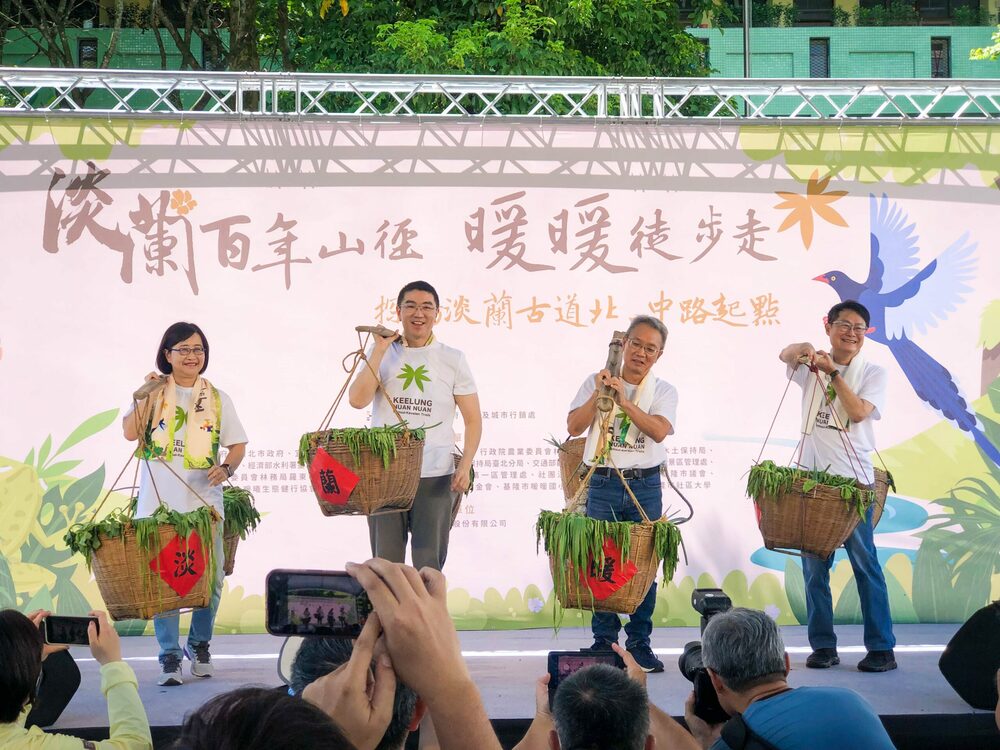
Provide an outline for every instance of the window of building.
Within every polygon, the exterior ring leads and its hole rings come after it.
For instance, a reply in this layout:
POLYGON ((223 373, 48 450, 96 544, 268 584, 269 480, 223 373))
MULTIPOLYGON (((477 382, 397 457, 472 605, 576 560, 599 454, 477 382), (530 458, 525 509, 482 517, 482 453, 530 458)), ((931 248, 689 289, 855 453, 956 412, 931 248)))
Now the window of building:
POLYGON ((78 63, 81 68, 94 68, 98 67, 98 40, 95 38, 80 38, 78 41, 78 63))
POLYGON ((806 25, 832 25, 833 17, 834 0, 794 0, 794 6, 796 10, 796 20, 797 24, 806 25))
POLYGON ((931 37, 931 78, 951 78, 951 51, 950 38, 946 37, 931 37))
POLYGON ((829 38, 810 38, 809 43, 809 78, 830 78, 829 38))

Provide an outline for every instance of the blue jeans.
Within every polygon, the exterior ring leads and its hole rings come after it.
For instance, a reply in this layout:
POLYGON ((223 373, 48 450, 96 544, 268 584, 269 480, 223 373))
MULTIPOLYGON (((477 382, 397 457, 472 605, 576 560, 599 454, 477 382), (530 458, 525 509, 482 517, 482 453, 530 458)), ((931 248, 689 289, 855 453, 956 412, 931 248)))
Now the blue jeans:
MULTIPOLYGON (((869 508, 865 519, 845 541, 844 546, 852 566, 859 594, 864 626, 864 645, 870 651, 891 650, 895 645, 885 577, 878 561, 873 535, 872 516, 873 508, 869 508)), ((805 580, 809 643, 813 649, 836 648, 837 640, 834 631, 833 606, 829 578, 834 555, 825 560, 803 557, 803 572, 805 580)))
MULTIPOLYGON (((213 633, 214 623, 221 598, 224 576, 224 553, 221 523, 219 524, 213 539, 216 564, 216 577, 208 607, 193 610, 187 641, 189 646, 210 641, 213 633)), ((154 630, 160 648, 159 655, 161 662, 166 655, 172 654, 180 658, 183 653, 179 643, 179 612, 175 611, 158 616, 154 620, 154 630)))
MULTIPOLYGON (((593 474, 589 486, 586 515, 599 520, 626 521, 638 522, 643 519, 626 491, 618 475, 604 476, 593 474)), ((649 646, 652 627, 652 617, 656 599, 657 586, 654 580, 649 592, 625 626, 627 636, 626 648, 649 646)), ((662 510, 662 497, 660 473, 640 479, 628 480, 629 485, 649 519, 654 521, 660 517, 662 510)), ((592 631, 595 638, 616 642, 622 625, 618 614, 595 612, 592 619, 592 631)))

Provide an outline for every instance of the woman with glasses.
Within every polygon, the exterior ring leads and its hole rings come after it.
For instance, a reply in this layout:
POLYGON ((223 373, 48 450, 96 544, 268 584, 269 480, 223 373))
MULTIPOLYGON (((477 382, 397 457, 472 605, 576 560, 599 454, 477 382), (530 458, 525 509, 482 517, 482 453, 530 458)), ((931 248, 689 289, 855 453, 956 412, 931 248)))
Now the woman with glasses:
MULTIPOLYGON (((157 349, 156 364, 159 371, 148 374, 145 380, 162 380, 164 385, 154 395, 130 406, 123 420, 125 439, 141 443, 137 453, 142 466, 136 517, 149 517, 161 503, 179 512, 195 511, 207 502, 223 517, 222 483, 234 474, 244 457, 247 437, 230 398, 202 376, 208 367, 210 349, 206 336, 196 324, 178 321, 166 330, 157 349), (220 458, 220 446, 228 452, 220 458)), ((209 648, 224 578, 222 528, 219 523, 213 542, 217 566, 209 607, 194 611, 185 650, 179 646, 179 613, 158 616, 153 623, 160 649, 159 658, 161 669, 158 685, 173 686, 182 684, 181 665, 183 654, 191 661, 190 674, 195 677, 211 677, 213 669, 209 648)))
MULTIPOLYGON (((816 349, 809 342, 790 344, 778 356, 786 365, 788 376, 802 387, 802 441, 799 462, 803 469, 815 469, 857 480, 860 485, 874 486, 874 470, 871 454, 875 448, 873 423, 881 418, 886 398, 887 370, 865 359, 861 352, 870 323, 870 311, 855 300, 846 300, 832 307, 824 321, 830 351, 816 349)), ((856 665, 863 672, 883 672, 897 668, 893 650, 895 644, 885 578, 875 549, 872 522, 873 505, 844 544, 856 578, 864 624, 864 641, 868 654, 856 665)), ((803 556, 809 639, 812 651, 805 664, 811 668, 829 668, 840 663, 834 626, 834 616, 829 577, 834 555, 825 560, 803 556)))

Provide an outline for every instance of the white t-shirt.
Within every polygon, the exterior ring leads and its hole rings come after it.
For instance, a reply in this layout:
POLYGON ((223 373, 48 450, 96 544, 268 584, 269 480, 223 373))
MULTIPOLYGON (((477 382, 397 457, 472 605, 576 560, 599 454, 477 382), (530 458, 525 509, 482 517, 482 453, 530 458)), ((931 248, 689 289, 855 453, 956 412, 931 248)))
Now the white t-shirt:
MULTIPOLYGON (((464 353, 434 340, 427 346, 418 348, 404 347, 400 341, 395 341, 384 356, 379 369, 379 377, 400 415, 411 428, 436 426, 427 430, 422 461, 421 477, 436 477, 454 473, 453 451, 456 438, 454 427, 456 412, 455 396, 471 395, 478 391, 464 353)), ((373 401, 372 426, 396 425, 398 420, 379 389, 373 401)))
MULTIPOLYGON (((191 406, 193 388, 177 386, 176 391, 177 406, 184 411, 185 417, 182 424, 175 429, 173 457, 169 464, 173 471, 158 460, 140 460, 141 465, 137 517, 149 517, 158 506, 160 500, 171 508, 181 512, 189 512, 204 506, 198 497, 175 476, 174 471, 197 492, 205 502, 213 506, 222 516, 223 512, 223 485, 210 486, 207 478, 208 470, 184 469, 184 440, 187 422, 187 415, 191 406)), ((222 411, 220 423, 220 448, 248 442, 247 436, 230 399, 223 391, 219 390, 222 411)), ((124 415, 129 416, 134 411, 134 404, 130 403, 124 415)))
MULTIPOLYGON (((666 460, 666 451, 663 443, 658 443, 639 431, 634 446, 621 442, 621 438, 628 429, 622 430, 622 419, 625 413, 616 407, 616 414, 613 427, 615 439, 611 454, 614 465, 621 469, 630 468, 650 468, 658 466, 666 460)), ((676 423, 676 415, 678 396, 676 388, 667 382, 652 376, 655 389, 653 399, 648 412, 652 416, 661 416, 667 419, 671 426, 669 434, 673 434, 676 423)), ((593 373, 584 381, 570 407, 570 412, 584 405, 596 389, 595 380, 597 373, 593 373)), ((630 400, 634 399, 638 386, 625 382, 625 395, 630 400)), ((590 465, 592 456, 585 456, 585 461, 590 465)))
MULTIPOLYGON (((819 395, 820 405, 818 409, 816 423, 811 433, 803 437, 801 464, 808 469, 820 469, 839 476, 858 479, 862 484, 871 484, 874 480, 871 454, 875 447, 874 432, 874 422, 880 418, 885 404, 887 385, 887 370, 864 359, 861 364, 864 368, 856 394, 860 398, 872 404, 874 408, 869 417, 860 422, 850 424, 846 434, 838 428, 839 424, 825 398, 819 395)), ((816 383, 816 375, 803 365, 793 369, 788 367, 789 376, 802 388, 802 416, 810 405, 816 383)), ((818 373, 824 389, 831 380, 823 373, 818 373)), ((843 378, 849 367, 837 364, 843 378)))

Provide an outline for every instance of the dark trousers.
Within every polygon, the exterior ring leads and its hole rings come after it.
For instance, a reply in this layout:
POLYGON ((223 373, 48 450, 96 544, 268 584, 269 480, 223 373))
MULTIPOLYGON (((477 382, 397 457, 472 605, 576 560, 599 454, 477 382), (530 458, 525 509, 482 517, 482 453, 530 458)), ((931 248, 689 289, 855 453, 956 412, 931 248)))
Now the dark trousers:
MULTIPOLYGON (((599 520, 626 521, 638 522, 643 519, 617 474, 606 476, 595 474, 590 479, 586 515, 599 520)), ((657 586, 655 580, 645 598, 625 626, 627 636, 626 648, 649 646, 652 629, 652 617, 655 606, 657 586)), ((628 480, 629 486, 649 519, 654 521, 660 517, 662 510, 662 493, 659 473, 639 479, 628 480)), ((616 642, 622 625, 618 614, 594 612, 592 623, 592 631, 595 638, 616 642)))
POLYGON ((372 516, 368 518, 371 547, 373 556, 400 563, 404 562, 408 537, 412 537, 411 555, 413 567, 419 569, 426 566, 442 571, 446 559, 455 495, 451 490, 452 474, 443 476, 421 478, 412 508, 408 511, 372 516))

